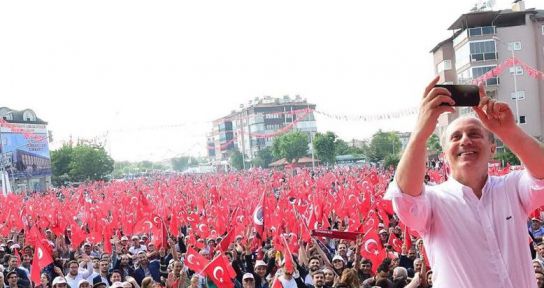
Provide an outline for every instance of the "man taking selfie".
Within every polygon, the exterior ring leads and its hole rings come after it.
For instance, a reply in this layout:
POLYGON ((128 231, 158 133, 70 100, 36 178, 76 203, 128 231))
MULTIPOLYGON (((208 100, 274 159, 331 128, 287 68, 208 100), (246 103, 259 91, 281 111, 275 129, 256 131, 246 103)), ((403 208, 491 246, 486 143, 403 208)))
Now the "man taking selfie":
POLYGON ((426 154, 426 143, 436 126, 438 118, 441 114, 454 111, 455 102, 447 89, 435 87, 440 78, 436 77, 426 88, 421 102, 417 123, 406 149, 399 163, 394 180, 389 187, 385 197, 392 200, 394 209, 402 221, 420 233, 423 239, 433 273, 433 287, 537 287, 531 265, 527 228, 527 216, 536 208, 544 204, 544 150, 542 145, 518 126, 511 110, 506 103, 496 101, 488 98, 482 86, 479 90, 480 103, 473 108, 478 118, 459 118, 449 124, 442 138, 442 144, 450 174, 447 182, 433 186, 424 185, 426 154), (525 164, 525 170, 498 177, 488 175, 488 162, 495 152, 494 134, 525 164))

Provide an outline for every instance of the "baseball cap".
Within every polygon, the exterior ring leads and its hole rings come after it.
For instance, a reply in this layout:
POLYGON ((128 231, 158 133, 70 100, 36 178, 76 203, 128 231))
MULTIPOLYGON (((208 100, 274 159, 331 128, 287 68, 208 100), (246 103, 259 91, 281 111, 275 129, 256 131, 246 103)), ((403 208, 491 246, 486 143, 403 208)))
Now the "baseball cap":
POLYGON ((242 280, 250 279, 254 279, 254 277, 252 273, 245 273, 243 276, 242 280))
POLYGON ((384 223, 379 223, 378 226, 380 228, 384 228, 385 227, 384 223))
POLYGON ((383 233, 387 234, 388 233, 387 230, 383 229, 382 228, 379 232, 379 234, 383 234, 383 233))
POLYGON ((534 217, 530 220, 535 221, 542 222, 542 220, 538 218, 534 217))
POLYGON ((52 285, 53 287, 58 284, 67 284, 67 283, 64 277, 60 276, 58 276, 53 280, 52 285))
POLYGON ((133 240, 139 240, 139 237, 136 235, 135 235, 130 238, 133 240))
POLYGON ((129 240, 128 237, 124 236, 122 236, 121 239, 121 241, 128 241, 129 240))
POLYGON ((78 286, 79 288, 82 284, 86 283, 90 285, 90 282, 88 280, 84 279, 83 279, 78 282, 78 286))
POLYGON ((114 282, 110 287, 111 288, 122 288, 123 286, 122 282, 116 281, 118 282, 114 282))
POLYGON ((337 260, 341 260, 341 261, 345 262, 344 258, 343 258, 339 255, 335 255, 332 259, 333 262, 337 260))
POLYGON ((91 246, 91 244, 87 242, 86 243, 85 242, 83 246, 91 246))
POLYGON ((257 260, 255 266, 256 267, 263 266, 267 266, 267 264, 262 260, 257 260))

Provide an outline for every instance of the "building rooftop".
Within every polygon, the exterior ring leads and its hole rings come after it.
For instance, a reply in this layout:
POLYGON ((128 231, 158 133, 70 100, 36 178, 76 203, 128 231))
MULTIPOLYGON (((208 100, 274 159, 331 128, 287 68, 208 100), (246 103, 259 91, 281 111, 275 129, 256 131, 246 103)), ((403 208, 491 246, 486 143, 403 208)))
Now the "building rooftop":
POLYGON ((510 9, 494 11, 480 11, 463 14, 451 24, 448 30, 455 30, 459 29, 463 30, 469 28, 475 27, 490 26, 503 27, 521 25, 525 24, 525 15, 528 14, 539 15, 542 17, 543 10, 536 10, 532 8, 521 11, 513 11, 510 9))
POLYGON ((0 107, 0 117, 4 119, 6 122, 13 123, 18 123, 41 124, 47 124, 47 122, 37 117, 34 111, 30 109, 18 110, 14 110, 7 107, 0 107))

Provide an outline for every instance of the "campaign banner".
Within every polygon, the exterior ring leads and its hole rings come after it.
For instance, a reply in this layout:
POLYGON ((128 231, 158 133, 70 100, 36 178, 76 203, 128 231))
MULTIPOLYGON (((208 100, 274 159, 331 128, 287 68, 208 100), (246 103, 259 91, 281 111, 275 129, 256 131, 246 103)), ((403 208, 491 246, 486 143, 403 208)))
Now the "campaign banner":
POLYGON ((48 138, 46 133, 32 133, 32 138, 26 133, 3 132, 0 134, 2 158, 2 163, 11 178, 17 178, 17 179, 51 175, 51 163, 48 145, 48 138))
POLYGON ((311 233, 312 236, 323 237, 333 238, 338 239, 342 239, 355 241, 359 235, 363 233, 355 232, 333 231, 331 230, 312 230, 311 233))

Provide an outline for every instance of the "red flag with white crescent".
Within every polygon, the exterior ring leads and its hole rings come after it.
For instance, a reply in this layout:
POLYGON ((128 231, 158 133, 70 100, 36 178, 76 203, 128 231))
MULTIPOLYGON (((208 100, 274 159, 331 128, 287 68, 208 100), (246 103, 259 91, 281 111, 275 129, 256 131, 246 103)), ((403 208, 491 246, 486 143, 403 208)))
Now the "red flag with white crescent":
POLYGON ((190 269, 198 273, 200 273, 206 266, 209 262, 206 258, 197 252, 191 247, 189 247, 185 256, 185 259, 184 264, 190 269))
POLYGON ((34 243, 34 253, 31 270, 31 280, 36 284, 40 283, 41 270, 51 263, 53 262, 53 257, 49 254, 49 250, 44 247, 41 240, 34 243))
POLYGON ((230 263, 228 263, 222 255, 219 255, 208 264, 204 270, 204 272, 209 278, 211 280, 216 284, 218 288, 233 288, 234 284, 231 278, 229 271, 229 267, 230 263))

